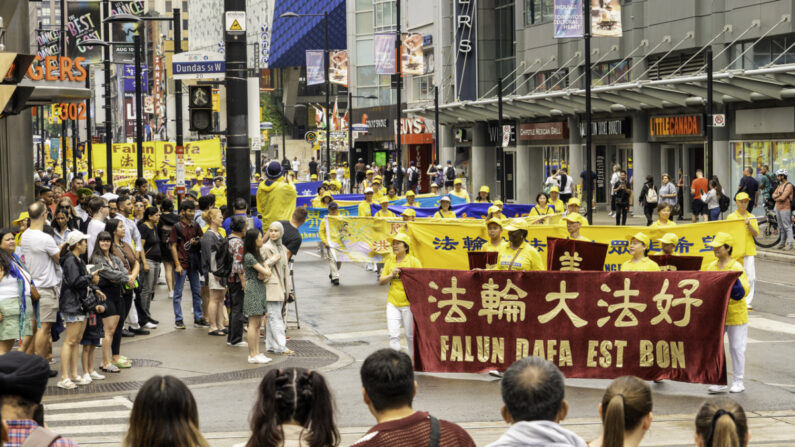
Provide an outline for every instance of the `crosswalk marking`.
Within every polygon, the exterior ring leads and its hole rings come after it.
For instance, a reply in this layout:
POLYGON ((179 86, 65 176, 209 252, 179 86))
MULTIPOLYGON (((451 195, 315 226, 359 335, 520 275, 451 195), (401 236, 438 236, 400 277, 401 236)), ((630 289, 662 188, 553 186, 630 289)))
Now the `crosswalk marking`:
POLYGON ((112 411, 88 412, 51 414, 46 416, 46 420, 48 424, 55 422, 73 421, 78 415, 82 421, 83 420, 112 419, 127 419, 130 414, 130 410, 124 409, 126 410, 112 411))
POLYGON ((77 402, 69 402, 45 404, 45 410, 51 411, 87 408, 115 406, 124 406, 131 409, 132 407, 132 402, 127 398, 120 396, 116 396, 116 397, 109 399, 90 400, 77 402))
POLYGON ((128 421, 133 404, 129 399, 123 396, 114 396, 116 397, 81 401, 61 402, 45 404, 45 420, 49 427, 59 434, 79 442, 95 439, 99 436, 108 436, 119 437, 126 433, 128 421))
POLYGON ((762 317, 753 316, 749 318, 749 327, 755 329, 761 330, 769 332, 780 333, 791 335, 795 335, 795 324, 780 321, 762 317))

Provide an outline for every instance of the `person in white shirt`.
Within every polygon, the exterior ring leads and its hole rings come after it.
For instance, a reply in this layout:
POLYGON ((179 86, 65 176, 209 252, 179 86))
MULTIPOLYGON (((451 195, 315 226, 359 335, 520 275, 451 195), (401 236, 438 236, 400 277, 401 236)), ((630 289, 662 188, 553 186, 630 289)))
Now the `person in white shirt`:
POLYGON ((93 217, 89 222, 87 230, 87 233, 89 237, 87 244, 88 244, 86 255, 90 257, 93 252, 97 237, 105 228, 105 222, 109 214, 109 209, 108 202, 104 199, 100 197, 93 197, 89 202, 89 208, 93 217))
MULTIPOLYGON (((620 174, 621 168, 619 164, 614 164, 612 168, 613 173, 610 180, 611 191, 616 189, 617 185, 620 180, 620 174)), ((615 194, 611 194, 611 211, 609 214, 610 217, 614 217, 616 212, 615 194)))
POLYGON ((297 179, 300 166, 300 162, 297 157, 294 157, 294 159, 291 164, 291 168, 294 173, 295 173, 297 179))
POLYGON ((553 169, 550 176, 548 176, 546 180, 544 185, 545 189, 555 186, 559 188, 560 185, 557 173, 557 170, 553 169))
POLYGON ((573 191, 573 179, 564 168, 559 171, 560 198, 565 204, 572 197, 573 191))

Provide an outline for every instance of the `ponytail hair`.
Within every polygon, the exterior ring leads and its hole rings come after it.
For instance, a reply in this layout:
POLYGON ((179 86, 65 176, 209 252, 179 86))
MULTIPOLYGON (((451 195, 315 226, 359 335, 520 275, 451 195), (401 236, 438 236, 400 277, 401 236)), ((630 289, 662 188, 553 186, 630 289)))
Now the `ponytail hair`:
POLYGON ((639 427, 643 420, 652 410, 652 395, 650 387, 643 381, 633 376, 624 376, 616 379, 609 385, 602 399, 603 447, 623 447, 626 433, 633 431, 639 427))
POLYGON ((743 409, 736 401, 727 397, 720 397, 710 399, 704 402, 698 412, 695 421, 696 433, 702 440, 705 447, 743 447, 746 443, 748 432, 747 420, 743 409))

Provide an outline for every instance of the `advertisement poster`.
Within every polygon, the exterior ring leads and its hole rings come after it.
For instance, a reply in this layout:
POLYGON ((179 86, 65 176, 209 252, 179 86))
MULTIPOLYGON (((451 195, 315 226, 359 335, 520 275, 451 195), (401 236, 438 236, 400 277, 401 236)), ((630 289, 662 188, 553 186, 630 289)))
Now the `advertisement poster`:
POLYGON ((80 44, 83 40, 96 39, 101 40, 101 21, 100 2, 94 1, 67 2, 67 21, 65 25, 67 40, 67 56, 73 58, 80 57, 84 57, 88 63, 97 63, 102 61, 102 47, 98 46, 86 46, 80 44))
POLYGON ((423 49, 423 39, 421 34, 413 34, 404 36, 401 48, 402 73, 408 75, 421 75, 425 73, 425 67, 423 49))
POLYGON ((58 56, 60 53, 60 42, 59 35, 60 31, 55 29, 41 29, 36 31, 36 40, 37 50, 36 55, 43 59, 48 56, 58 56))
MULTIPOLYGON (((116 23, 111 25, 113 42, 128 42, 130 46, 118 45, 113 46, 113 62, 118 63, 134 63, 134 36, 139 25, 135 23, 116 23)), ((130 1, 112 1, 110 15, 127 14, 138 16, 142 16, 145 11, 145 2, 142 0, 134 0, 130 1)))
POLYGON ((583 9, 582 0, 554 0, 554 38, 578 38, 583 36, 583 9))
POLYGON ((341 50, 339 51, 331 51, 330 54, 329 77, 329 82, 335 84, 347 86, 348 84, 348 77, 349 63, 347 50, 341 50))
POLYGON ((374 37, 374 48, 375 56, 376 74, 382 75, 395 74, 395 59, 394 55, 395 39, 394 35, 384 34, 376 34, 374 37))
POLYGON ((307 85, 313 85, 322 84, 325 82, 324 63, 324 50, 306 50, 306 64, 307 76, 306 81, 307 85))
POLYGON ((619 0, 591 0, 591 26, 592 36, 597 37, 622 37, 621 6, 619 0))

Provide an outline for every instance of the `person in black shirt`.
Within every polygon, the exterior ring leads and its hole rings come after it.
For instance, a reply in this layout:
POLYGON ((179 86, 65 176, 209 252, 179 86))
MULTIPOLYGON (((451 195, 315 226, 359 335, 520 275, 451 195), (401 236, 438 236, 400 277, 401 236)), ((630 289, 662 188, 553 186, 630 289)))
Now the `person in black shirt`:
POLYGON ((291 260, 294 255, 296 255, 302 243, 302 238, 298 229, 306 220, 307 216, 307 212, 306 208, 300 207, 294 211, 290 221, 286 220, 280 221, 284 229, 282 240, 283 245, 286 247, 288 255, 288 260, 291 260))
POLYGON ((143 266, 140 276, 141 289, 140 298, 140 306, 136 302, 139 315, 139 324, 148 329, 155 329, 158 322, 151 317, 150 308, 151 301, 154 297, 155 289, 160 273, 160 264, 162 260, 161 249, 161 242, 158 230, 158 225, 160 218, 160 212, 156 206, 149 206, 144 211, 143 217, 137 226, 141 236, 141 242, 143 245, 143 253, 147 262, 143 266))
POLYGON ((615 197, 616 211, 616 225, 626 225, 627 215, 631 204, 630 201, 631 187, 628 181, 626 171, 620 171, 620 176, 619 180, 615 185, 612 191, 615 197))
POLYGON ((318 165, 314 157, 312 157, 310 163, 308 164, 309 168, 310 176, 314 174, 315 175, 319 174, 317 170, 318 166, 318 165))
POLYGON ((750 213, 753 209, 755 204, 757 203, 759 190, 759 182, 752 176, 753 172, 749 166, 744 169, 744 175, 739 183, 738 192, 745 192, 749 195, 750 199, 747 210, 750 213))

